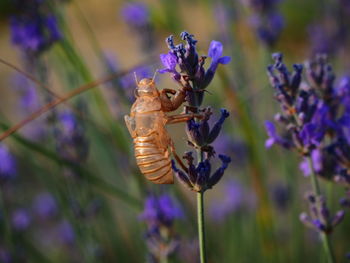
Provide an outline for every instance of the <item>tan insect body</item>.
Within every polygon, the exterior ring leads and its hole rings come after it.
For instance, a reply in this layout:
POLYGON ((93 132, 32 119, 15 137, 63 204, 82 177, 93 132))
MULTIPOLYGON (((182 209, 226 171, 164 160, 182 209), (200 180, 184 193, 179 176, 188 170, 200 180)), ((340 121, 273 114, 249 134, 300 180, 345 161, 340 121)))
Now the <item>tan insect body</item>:
POLYGON ((135 92, 136 100, 132 106, 130 115, 125 115, 125 121, 129 131, 133 139, 136 161, 141 171, 148 180, 158 184, 172 184, 174 180, 171 166, 171 162, 169 148, 174 153, 176 160, 180 159, 176 155, 173 143, 165 127, 166 124, 184 122, 194 117, 194 114, 183 114, 168 116, 164 113, 178 109, 185 100, 186 92, 184 87, 177 91, 169 89, 164 89, 159 92, 152 79, 146 78, 139 82, 135 92), (168 95, 169 93, 174 95, 171 99, 168 95))

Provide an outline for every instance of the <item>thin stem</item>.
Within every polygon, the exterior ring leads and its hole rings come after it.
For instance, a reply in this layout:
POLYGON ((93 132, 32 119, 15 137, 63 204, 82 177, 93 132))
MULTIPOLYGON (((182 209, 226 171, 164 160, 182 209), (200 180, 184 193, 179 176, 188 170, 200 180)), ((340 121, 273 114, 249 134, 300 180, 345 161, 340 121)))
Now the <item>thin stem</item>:
POLYGON ((197 195, 197 211, 198 229, 199 245, 200 257, 200 261, 201 263, 205 263, 207 262, 206 257, 205 235, 205 230, 204 211, 204 192, 198 192, 197 195))
MULTIPOLYGON (((320 234, 327 260, 328 263, 334 263, 336 262, 335 259, 331 244, 329 235, 323 232, 320 233, 320 234)), ((319 196, 322 194, 321 193, 318 181, 317 176, 315 173, 315 172, 312 160, 310 156, 308 156, 307 159, 311 172, 310 178, 311 176, 311 182, 314 194, 317 196, 319 196)))

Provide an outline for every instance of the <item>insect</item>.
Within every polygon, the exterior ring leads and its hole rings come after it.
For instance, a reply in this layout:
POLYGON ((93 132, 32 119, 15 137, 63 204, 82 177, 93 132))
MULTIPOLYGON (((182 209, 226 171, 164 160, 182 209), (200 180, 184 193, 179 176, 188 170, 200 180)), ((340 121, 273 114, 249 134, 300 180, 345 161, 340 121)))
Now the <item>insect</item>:
POLYGON ((174 180, 171 164, 170 151, 173 153, 177 161, 181 164, 181 160, 176 154, 173 142, 170 137, 164 125, 188 121, 199 114, 187 113, 169 116, 165 113, 174 111, 180 107, 185 100, 187 87, 185 85, 177 91, 170 89, 164 89, 160 91, 156 87, 153 79, 145 78, 137 83, 137 87, 135 91, 136 100, 132 106, 130 114, 124 117, 128 129, 133 139, 136 161, 141 171, 147 179, 157 184, 172 184, 174 180), (173 94, 172 98, 167 94, 173 94))

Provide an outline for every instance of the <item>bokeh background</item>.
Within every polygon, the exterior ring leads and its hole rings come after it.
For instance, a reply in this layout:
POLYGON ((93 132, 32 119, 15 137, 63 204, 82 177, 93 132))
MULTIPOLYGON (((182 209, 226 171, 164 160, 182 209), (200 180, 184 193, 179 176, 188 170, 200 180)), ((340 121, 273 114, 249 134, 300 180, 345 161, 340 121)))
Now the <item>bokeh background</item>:
MULTIPOLYGON (((169 52, 164 38, 173 34, 177 43, 181 43, 179 33, 185 30, 195 35, 199 54, 206 55, 211 40, 217 40, 224 44, 224 55, 231 56, 231 64, 220 67, 208 89, 204 104, 212 107, 215 116, 219 116, 219 108, 227 108, 231 113, 219 138, 213 143, 217 152, 231 156, 232 161, 221 182, 205 194, 205 211, 209 262, 326 262, 317 232, 305 227, 299 220, 299 214, 307 209, 304 193, 311 189, 309 179, 303 176, 299 168, 300 158, 294 153, 277 148, 265 149, 266 134, 263 121, 271 120, 278 109, 265 69, 272 62, 271 55, 275 51, 283 52, 286 64, 301 63, 319 53, 326 53, 338 80, 350 72, 349 37, 350 0, 242 0, 238 1, 182 0, 162 0, 134 2, 115 0, 43 0, 0 0, 0 58, 16 66, 44 85, 40 85, 9 66, 0 63, 0 124, 2 131, 26 118, 33 112, 62 94, 113 73, 123 73, 115 79, 74 97, 33 121, 0 143, 0 262, 152 262, 147 221, 143 215, 144 203, 150 196, 170 196, 172 202, 168 207, 176 211, 170 233, 174 248, 168 258, 169 262, 198 262, 198 255, 195 195, 177 182, 173 185, 155 185, 145 180, 138 170, 133 155, 132 140, 124 124, 123 116, 130 112, 135 84, 133 72, 139 77, 152 77, 156 69, 162 68, 158 55, 169 52), (14 20, 20 16, 22 25, 41 16, 46 17, 56 16, 56 25, 45 29, 46 42, 41 45, 19 30, 14 20), (60 32, 50 32, 54 26, 60 32)), ((347 216, 331 236, 338 262, 345 262, 350 248, 350 224, 347 216)), ((339 199, 345 195, 344 187, 322 179, 321 184, 332 212, 340 209, 339 199)), ((179 155, 188 149, 184 123, 168 127, 179 155)), ((168 74, 158 74, 155 79, 159 88, 177 88, 168 74)), ((48 20, 39 20, 39 24, 44 25, 48 20)), ((216 158, 213 165, 220 166, 216 158)))

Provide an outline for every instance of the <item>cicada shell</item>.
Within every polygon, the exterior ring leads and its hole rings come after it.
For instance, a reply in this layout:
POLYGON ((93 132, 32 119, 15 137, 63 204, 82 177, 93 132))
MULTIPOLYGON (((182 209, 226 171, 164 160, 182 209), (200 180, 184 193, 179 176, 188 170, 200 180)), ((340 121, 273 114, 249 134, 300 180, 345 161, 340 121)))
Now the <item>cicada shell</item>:
POLYGON ((143 79, 138 84, 136 92, 136 101, 132 106, 130 116, 126 115, 124 120, 133 139, 135 155, 137 164, 141 171, 148 180, 158 184, 173 184, 173 175, 170 156, 169 147, 171 140, 165 127, 167 120, 165 113, 162 110, 162 105, 159 93, 151 79, 143 79))
POLYGON ((141 171, 148 180, 158 184, 172 184, 174 180, 171 164, 170 149, 175 156, 176 160, 180 161, 177 155, 176 155, 172 141, 165 127, 166 124, 176 123, 186 121, 193 117, 193 115, 183 114, 168 116, 164 113, 176 110, 185 100, 186 92, 185 86, 177 92, 170 89, 163 89, 160 93, 151 79, 145 78, 140 81, 135 92, 136 100, 132 106, 130 115, 125 115, 125 121, 129 131, 133 139, 135 155, 137 164, 141 171), (175 96, 171 99, 167 94, 169 93, 175 96))

